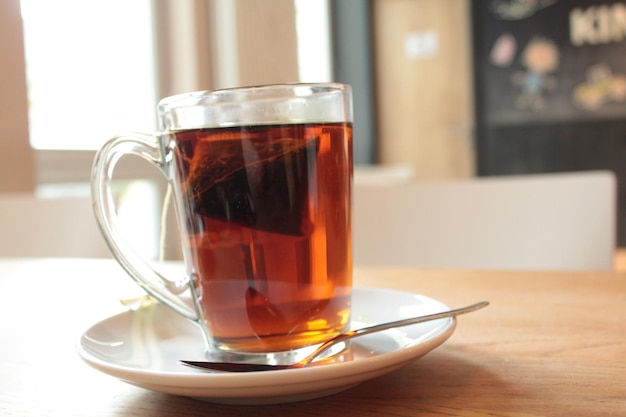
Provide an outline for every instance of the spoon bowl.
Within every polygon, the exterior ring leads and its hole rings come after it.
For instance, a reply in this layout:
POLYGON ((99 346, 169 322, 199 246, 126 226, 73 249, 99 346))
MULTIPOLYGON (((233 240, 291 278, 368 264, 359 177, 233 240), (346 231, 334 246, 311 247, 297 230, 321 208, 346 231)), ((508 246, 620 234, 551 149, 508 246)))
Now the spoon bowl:
POLYGON ((195 361, 181 360, 180 363, 184 365, 206 370, 214 370, 226 372, 251 372, 281 370, 302 368, 307 366, 314 362, 320 355, 336 344, 341 343, 353 338, 386 330, 456 316, 469 313, 483 308, 489 305, 489 301, 483 301, 468 306, 456 309, 384 323, 348 331, 338 335, 323 343, 309 355, 297 362, 284 365, 229 362, 195 361))

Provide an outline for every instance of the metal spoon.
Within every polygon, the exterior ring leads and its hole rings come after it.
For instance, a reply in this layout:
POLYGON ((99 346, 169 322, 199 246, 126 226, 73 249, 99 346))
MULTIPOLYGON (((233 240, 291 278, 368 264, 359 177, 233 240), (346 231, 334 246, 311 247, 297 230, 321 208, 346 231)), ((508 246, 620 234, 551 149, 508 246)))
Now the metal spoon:
POLYGON ((455 316, 472 312, 490 305, 488 301, 483 301, 465 307, 432 314, 389 322, 367 327, 348 331, 332 338, 322 344, 314 351, 309 355, 298 362, 285 365, 277 365, 248 363, 226 362, 195 361, 181 360, 181 364, 197 368, 215 370, 229 372, 245 372, 279 370, 301 368, 310 364, 322 353, 335 344, 360 336, 394 328, 455 316))

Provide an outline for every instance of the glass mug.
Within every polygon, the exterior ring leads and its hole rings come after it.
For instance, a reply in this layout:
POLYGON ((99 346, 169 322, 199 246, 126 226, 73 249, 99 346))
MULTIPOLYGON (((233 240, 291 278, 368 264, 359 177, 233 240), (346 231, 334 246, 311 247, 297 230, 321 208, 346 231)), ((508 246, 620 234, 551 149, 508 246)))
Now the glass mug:
POLYGON ((151 296, 199 325, 205 338, 208 355, 211 359, 272 363, 287 363, 298 360, 316 345, 347 329, 350 322, 352 279, 351 228, 352 148, 352 95, 350 86, 336 83, 271 85, 189 93, 165 98, 158 104, 159 132, 154 135, 133 133, 114 137, 97 153, 93 168, 92 191, 95 214, 104 237, 116 259, 131 277, 151 296), (167 279, 132 251, 122 239, 116 225, 114 204, 110 184, 116 163, 123 155, 135 155, 150 161, 163 173, 172 188, 183 248, 186 277, 178 281, 167 279))

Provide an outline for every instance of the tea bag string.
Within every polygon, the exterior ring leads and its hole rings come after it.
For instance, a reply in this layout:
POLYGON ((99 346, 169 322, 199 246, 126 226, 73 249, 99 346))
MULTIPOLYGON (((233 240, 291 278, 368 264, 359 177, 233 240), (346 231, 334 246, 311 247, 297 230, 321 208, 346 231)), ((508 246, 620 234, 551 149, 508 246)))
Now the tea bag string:
POLYGON ((167 237, 167 220, 169 205, 171 199, 172 193, 172 186, 168 181, 165 193, 161 214, 160 225, 159 260, 160 263, 164 262, 165 258, 165 254, 167 237))
MULTIPOLYGON (((167 216, 172 193, 171 184, 168 183, 165 192, 161 214, 160 225, 160 235, 158 259, 157 263, 162 264, 165 260, 165 255, 167 231, 167 216)), ((147 307, 155 303, 157 301, 149 295, 145 293, 139 296, 125 297, 120 299, 121 304, 132 310, 136 310, 143 307, 147 307)))

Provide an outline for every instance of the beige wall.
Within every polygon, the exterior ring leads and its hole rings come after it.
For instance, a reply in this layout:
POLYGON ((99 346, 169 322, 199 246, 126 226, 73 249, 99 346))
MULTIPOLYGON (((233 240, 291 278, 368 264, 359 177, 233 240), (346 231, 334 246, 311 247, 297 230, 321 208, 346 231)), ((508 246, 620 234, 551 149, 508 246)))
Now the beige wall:
POLYGON ((35 184, 35 174, 33 156, 29 143, 28 130, 28 119, 26 91, 26 82, 24 72, 24 60, 23 39, 14 35, 22 32, 22 24, 19 0, 1 0, 0 5, 0 54, 2 61, 0 70, 0 192, 10 192, 33 191, 35 184))
POLYGON ((295 22, 296 14, 294 0, 177 0, 175 6, 170 2, 156 2, 156 21, 159 28, 158 33, 159 89, 160 97, 187 91, 222 88, 238 86, 298 81, 297 36, 295 22))
POLYGON ((239 73, 239 85, 252 85, 272 83, 293 82, 298 81, 297 43, 295 21, 295 8, 293 0, 238 0, 236 4, 237 34, 239 73))
POLYGON ((158 70, 157 85, 157 93, 158 99, 173 95, 187 92, 214 88, 213 83, 214 74, 210 59, 212 52, 210 40, 212 26, 209 22, 210 4, 205 0, 177 0, 176 2, 170 1, 153 1, 155 26, 159 29, 155 31, 157 48, 155 52, 158 70))
POLYGON ((472 100, 472 85, 469 0, 374 0, 373 17, 374 21, 375 65, 379 119, 379 142, 380 160, 384 163, 407 163, 412 165, 418 178, 452 178, 473 176, 474 172, 474 158, 472 144, 473 119, 472 100), (413 49, 407 52, 406 45, 413 39, 413 49))

